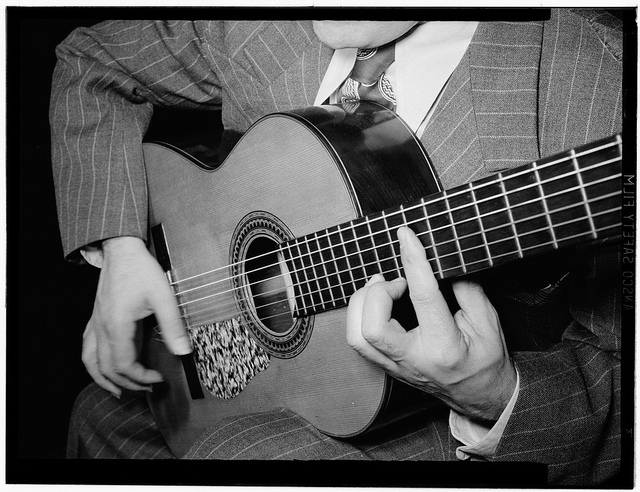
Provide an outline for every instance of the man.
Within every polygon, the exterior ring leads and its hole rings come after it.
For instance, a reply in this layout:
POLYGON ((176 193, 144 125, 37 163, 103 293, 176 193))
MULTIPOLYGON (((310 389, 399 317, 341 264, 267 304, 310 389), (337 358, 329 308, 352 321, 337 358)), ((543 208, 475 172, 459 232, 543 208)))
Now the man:
MULTIPOLYGON (((553 9, 547 21, 434 23, 426 22, 339 23, 329 22, 110 22, 74 32, 58 49, 59 63, 54 76, 51 112, 54 164, 61 231, 66 254, 102 268, 94 310, 84 335, 83 361, 96 383, 79 398, 70 433, 70 454, 97 456, 171 457, 141 399, 122 394, 122 390, 147 391, 163 376, 140 365, 134 345, 135 320, 155 313, 169 350, 177 354, 189 353, 191 345, 161 268, 146 249, 146 191, 140 144, 155 105, 201 109, 221 107, 225 131, 241 133, 267 113, 343 100, 342 86, 350 76, 362 87, 382 81, 356 79, 356 49, 382 48, 393 42, 396 58, 384 71, 393 90, 393 106, 423 142, 446 189, 615 133, 621 128, 621 48, 619 23, 605 13, 553 9), (136 414, 123 423, 109 423, 136 414)), ((553 263, 545 270, 529 268, 512 275, 496 274, 482 280, 489 297, 478 283, 466 279, 452 283, 459 310, 453 317, 414 235, 402 227, 398 232, 408 281, 374 278, 352 298, 347 316, 347 340, 353 348, 398 378, 440 398, 448 408, 434 410, 415 427, 392 430, 384 439, 351 443, 326 438, 288 410, 244 417, 207 431, 186 456, 192 458, 276 458, 469 459, 542 462, 548 464, 552 483, 595 484, 613 477, 620 467, 620 318, 617 285, 617 248, 605 245, 553 263), (407 281, 420 326, 406 333, 389 322, 391 304, 407 289, 407 281)))

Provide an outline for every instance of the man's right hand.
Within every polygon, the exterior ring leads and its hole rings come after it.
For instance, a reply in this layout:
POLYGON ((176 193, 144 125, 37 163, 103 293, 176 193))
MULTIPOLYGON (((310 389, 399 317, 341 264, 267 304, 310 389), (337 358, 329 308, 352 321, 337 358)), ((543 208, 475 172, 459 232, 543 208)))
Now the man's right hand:
POLYGON ((107 239, 102 244, 102 257, 97 266, 102 266, 93 311, 84 333, 82 359, 89 373, 97 384, 119 397, 123 389, 150 391, 152 383, 163 381, 159 372, 146 368, 139 362, 136 344, 137 321, 154 313, 166 346, 173 354, 184 355, 192 351, 190 339, 181 319, 176 300, 162 269, 140 238, 126 236, 107 239))

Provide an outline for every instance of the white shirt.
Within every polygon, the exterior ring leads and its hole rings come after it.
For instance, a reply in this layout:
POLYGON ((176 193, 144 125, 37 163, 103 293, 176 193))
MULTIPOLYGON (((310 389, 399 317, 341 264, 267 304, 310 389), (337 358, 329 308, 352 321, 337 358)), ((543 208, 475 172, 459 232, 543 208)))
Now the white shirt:
MULTIPOLYGON (((395 62, 387 69, 386 74, 394 89, 397 103, 396 112, 416 134, 420 137, 444 86, 464 55, 477 27, 478 22, 426 22, 415 27, 412 33, 397 42, 395 50, 395 62)), ((333 103, 337 102, 337 91, 350 73, 354 65, 357 49, 353 48, 336 50, 319 89, 314 105, 320 105, 329 98, 329 102, 333 103)))
MULTIPOLYGON (((396 43, 394 63, 387 69, 386 74, 394 90, 396 98, 396 112, 420 138, 436 104, 451 75, 465 54, 477 27, 478 22, 426 22, 415 27, 412 33, 396 43)), ((452 410, 450 411, 449 424, 453 437, 465 444, 457 448, 456 454, 459 459, 467 459, 473 456, 487 457, 493 455, 511 414, 519 393, 519 374, 515 391, 499 419, 493 427, 483 426, 452 410)), ((328 99, 330 103, 338 103, 338 90, 351 72, 355 62, 357 48, 346 48, 335 51, 317 94, 314 104, 321 105, 328 99)))

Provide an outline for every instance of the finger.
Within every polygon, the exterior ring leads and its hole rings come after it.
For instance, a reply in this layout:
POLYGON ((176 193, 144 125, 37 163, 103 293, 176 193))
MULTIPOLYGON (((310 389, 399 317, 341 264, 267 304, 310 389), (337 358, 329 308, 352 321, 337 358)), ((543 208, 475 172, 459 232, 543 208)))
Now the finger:
POLYGON ((482 287, 479 283, 467 279, 463 280, 459 280, 452 283, 452 289, 461 310, 467 313, 472 313, 476 312, 485 313, 491 304, 482 287))
POLYGON ((464 332, 472 331, 479 335, 495 335, 497 329, 500 333, 500 337, 502 337, 498 315, 480 284, 467 280, 462 280, 452 283, 453 291, 460 308, 454 317, 459 328, 464 332))
POLYGON ((409 289, 410 297, 416 313, 420 326, 433 334, 444 335, 455 335, 456 328, 448 306, 441 292, 425 253, 425 248, 412 230, 406 227, 401 227, 397 232, 401 250, 401 257, 409 289))
POLYGON ((107 333, 102 341, 99 340, 99 349, 98 353, 101 372, 113 382, 124 388, 136 391, 151 391, 150 385, 163 380, 162 376, 156 371, 145 369, 137 360, 137 351, 134 338, 135 332, 135 321, 131 323, 119 320, 119 336, 110 337, 107 333), (130 336, 124 335, 130 333, 130 336))
POLYGON ((383 275, 374 275, 364 286, 353 294, 349 302, 347 313, 347 342, 358 354, 380 366, 385 367, 389 363, 388 358, 372 346, 369 343, 363 336, 363 313, 365 310, 365 301, 369 287, 375 283, 384 281, 383 275))
POLYGON ((385 280, 382 274, 376 274, 369 279, 364 286, 353 294, 349 300, 347 312, 346 333, 347 341, 351 347, 356 348, 366 343, 363 337, 361 328, 362 324, 362 315, 364 302, 368 287, 374 283, 385 280))
POLYGON ((380 282, 375 285, 371 283, 359 291, 353 296, 347 313, 348 339, 349 343, 360 355, 376 364, 392 374, 397 373, 397 366, 394 360, 370 343, 378 340, 376 333, 380 330, 389 330, 405 332, 404 330, 395 320, 391 320, 391 308, 394 298, 400 297, 406 288, 406 281, 402 279, 396 279, 391 282, 380 282), (369 317, 372 309, 376 310, 374 314, 376 327, 371 327, 369 317), (382 302, 383 306, 379 306, 381 298, 385 298, 382 302))
POLYGON ((367 290, 363 306, 362 323, 362 335, 368 344, 387 359, 394 362, 391 366, 395 368, 395 362, 401 360, 406 352, 407 332, 392 316, 393 303, 403 295, 407 287, 406 279, 399 278, 389 282, 376 284, 367 290))
POLYGON ((155 296, 151 298, 153 312, 154 311, 161 335, 169 351, 176 355, 186 355, 193 351, 192 343, 184 324, 174 296, 168 286, 166 290, 158 291, 155 296))
POLYGON ((145 367, 137 361, 125 367, 116 369, 116 373, 119 377, 123 377, 130 385, 129 389, 145 390, 150 391, 152 384, 161 382, 164 380, 161 374, 157 371, 145 367))
POLYGON ((89 374, 98 385, 104 389, 112 393, 116 397, 120 398, 121 394, 121 388, 116 385, 103 376, 99 369, 97 351, 97 346, 95 332, 89 328, 85 332, 83 343, 82 354, 81 358, 89 374))

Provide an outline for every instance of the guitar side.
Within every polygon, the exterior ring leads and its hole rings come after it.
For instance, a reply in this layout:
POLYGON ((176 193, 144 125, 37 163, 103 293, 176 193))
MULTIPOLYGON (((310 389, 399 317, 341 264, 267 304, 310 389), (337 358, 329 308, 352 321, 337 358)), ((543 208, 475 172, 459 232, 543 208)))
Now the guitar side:
MULTIPOLYGON (((149 187, 151 226, 162 224, 174 279, 187 279, 201 272, 218 271, 227 273, 238 226, 249 214, 264 213, 277 218, 296 237, 354 219, 360 215, 412 197, 405 184, 382 188, 382 179, 363 181, 359 174, 371 175, 371 166, 394 166, 393 162, 344 162, 338 155, 345 153, 337 147, 341 130, 331 123, 329 132, 338 132, 329 142, 307 119, 308 113, 301 118, 284 115, 267 117, 249 130, 218 170, 206 172, 179 153, 157 144, 144 144, 149 187)), ((373 425, 379 415, 388 407, 392 387, 401 385, 349 347, 345 335, 346 309, 342 308, 316 314, 309 319, 311 333, 303 349, 295 357, 282 358, 271 356, 268 367, 255 375, 237 396, 222 399, 203 388, 204 399, 191 399, 182 366, 178 358, 168 353, 158 334, 151 330, 145 346, 146 363, 163 374, 166 383, 155 388, 150 400, 153 414, 168 444, 175 454, 181 456, 205 429, 225 417, 285 407, 297 413, 327 434, 342 437, 359 434, 373 425)), ((220 309, 208 314, 207 323, 243 318, 233 297, 233 284, 229 279, 219 301, 220 309)), ((417 187, 415 173, 397 173, 400 181, 413 182, 415 196, 425 191, 425 183, 417 187)), ((381 142, 365 131, 377 125, 366 121, 360 135, 379 146, 381 142)), ((377 129, 389 137, 389 115, 382 114, 386 127, 377 129)), ((348 151, 362 156, 367 153, 347 145, 348 151)), ((403 132, 402 123, 396 120, 397 131, 403 132)), ((377 149, 368 149, 371 154, 381 154, 377 149)), ((408 165, 404 156, 400 168, 408 165)))

